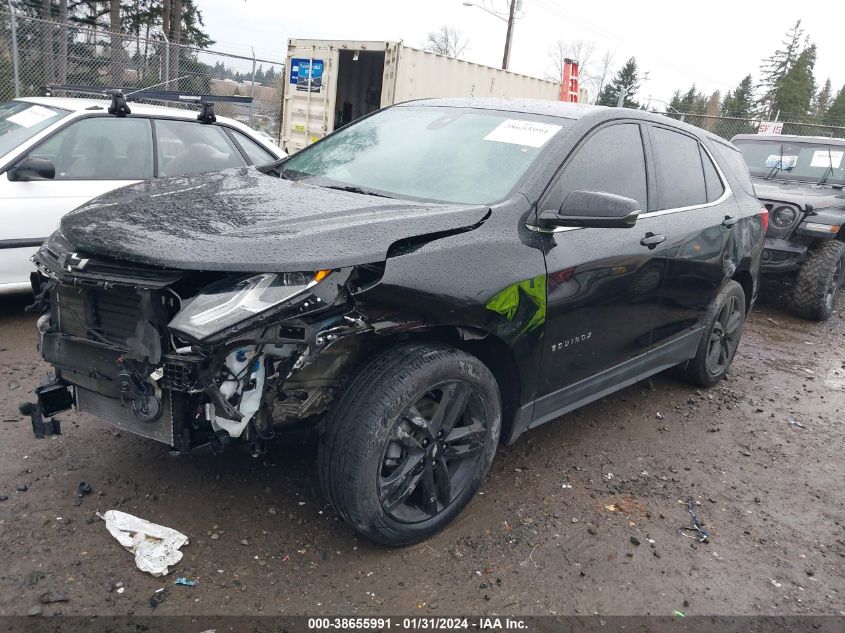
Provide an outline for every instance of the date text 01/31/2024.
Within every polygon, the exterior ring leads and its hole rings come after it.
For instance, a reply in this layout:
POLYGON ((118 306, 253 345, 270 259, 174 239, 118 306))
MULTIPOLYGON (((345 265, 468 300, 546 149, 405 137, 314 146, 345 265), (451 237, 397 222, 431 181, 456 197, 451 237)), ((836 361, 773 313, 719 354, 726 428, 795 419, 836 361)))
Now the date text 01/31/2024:
POLYGON ((528 627, 524 620, 516 618, 485 617, 471 618, 462 617, 409 617, 401 618, 379 617, 360 617, 308 618, 308 630, 398 630, 402 631, 427 630, 466 630, 470 629, 483 630, 522 630, 528 627))

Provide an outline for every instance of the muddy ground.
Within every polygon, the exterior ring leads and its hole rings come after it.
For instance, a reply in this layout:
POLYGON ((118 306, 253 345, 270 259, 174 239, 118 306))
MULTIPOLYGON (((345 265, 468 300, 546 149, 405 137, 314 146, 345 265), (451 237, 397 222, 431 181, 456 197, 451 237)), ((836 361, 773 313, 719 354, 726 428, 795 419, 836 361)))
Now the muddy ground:
POLYGON ((782 310, 779 298, 762 299, 751 318, 729 379, 712 390, 695 390, 666 374, 632 387, 524 436, 514 447, 501 447, 482 492, 448 530, 423 544, 403 550, 387 550, 356 538, 325 503, 318 484, 313 437, 298 435, 274 446, 263 459, 243 454, 173 458, 162 445, 113 430, 107 423, 76 413, 63 414, 64 435, 36 442, 17 408, 48 369, 35 351, 34 318, 23 312, 23 300, 0 301, 0 499, 0 552, 0 615, 26 614, 45 592, 60 592, 68 601, 41 606, 42 614, 151 614, 150 598, 158 588, 167 588, 157 614, 625 614, 843 614, 845 602, 845 304, 827 324, 802 321, 782 310), (177 529, 190 536, 183 559, 165 579, 142 574, 94 513, 116 508, 177 529), (691 523, 684 501, 691 496, 712 537, 701 544, 676 530, 691 523), (173 585, 177 575, 198 581, 193 588, 173 585), (92 495, 77 497, 77 484, 90 481, 92 495))

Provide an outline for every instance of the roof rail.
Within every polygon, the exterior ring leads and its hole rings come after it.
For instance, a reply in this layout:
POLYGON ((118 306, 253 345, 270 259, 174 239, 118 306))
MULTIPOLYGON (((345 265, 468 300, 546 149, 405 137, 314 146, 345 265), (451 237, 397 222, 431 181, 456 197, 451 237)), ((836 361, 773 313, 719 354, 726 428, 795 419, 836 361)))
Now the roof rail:
POLYGON ((195 104, 212 102, 250 104, 253 100, 251 96, 229 95, 231 96, 201 94, 186 92, 138 88, 121 88, 102 86, 67 84, 50 84, 44 87, 43 96, 54 96, 54 92, 67 92, 93 95, 110 96, 118 92, 122 93, 127 101, 150 100, 195 104))
POLYGON ((208 95, 149 89, 136 89, 126 94, 119 88, 67 84, 49 84, 43 88, 43 96, 54 96, 54 92, 66 92, 82 94, 111 96, 112 103, 108 109, 109 113, 121 117, 132 113, 126 101, 135 101, 141 99, 181 103, 202 104, 202 109, 197 118, 201 123, 213 123, 217 120, 213 109, 216 102, 251 104, 253 100, 251 96, 226 96, 208 95))

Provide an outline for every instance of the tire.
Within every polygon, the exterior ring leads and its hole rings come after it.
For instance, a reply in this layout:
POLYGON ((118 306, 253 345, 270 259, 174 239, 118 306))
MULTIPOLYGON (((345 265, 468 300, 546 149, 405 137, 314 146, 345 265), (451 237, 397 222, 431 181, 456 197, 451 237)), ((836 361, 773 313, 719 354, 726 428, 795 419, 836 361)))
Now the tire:
POLYGON ((397 547, 422 541, 445 527, 475 495, 489 469, 497 447, 501 425, 501 404, 498 386, 490 370, 477 358, 450 346, 433 343, 403 343, 384 352, 366 365, 338 396, 325 421, 320 438, 318 458, 320 478, 324 492, 337 513, 360 534, 381 544, 397 547), (450 403, 441 411, 440 402, 450 403))
POLYGON ((716 296, 707 314, 704 331, 695 355, 687 364, 684 373, 687 381, 697 386, 710 387, 721 381, 728 372, 739 344, 746 315, 746 298, 742 287, 738 282, 731 280, 726 283, 716 296))
POLYGON ((821 321, 827 320, 832 314, 845 278, 845 244, 835 240, 826 240, 810 248, 804 262, 800 268, 793 292, 792 301, 795 312, 806 318, 821 321))

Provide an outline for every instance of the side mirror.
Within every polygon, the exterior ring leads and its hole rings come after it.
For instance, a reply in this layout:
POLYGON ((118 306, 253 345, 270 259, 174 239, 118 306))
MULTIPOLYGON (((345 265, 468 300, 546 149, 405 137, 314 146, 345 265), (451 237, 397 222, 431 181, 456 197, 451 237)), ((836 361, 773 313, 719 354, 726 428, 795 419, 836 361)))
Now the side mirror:
POLYGON ((27 157, 6 171, 9 180, 18 182, 29 181, 51 180, 55 178, 55 164, 50 160, 32 157, 27 157))
POLYGON ((603 192, 575 190, 569 193, 564 200, 559 210, 547 210, 540 213, 538 217, 538 226, 542 229, 551 229, 559 227, 629 228, 634 226, 641 211, 639 203, 633 199, 603 192))

